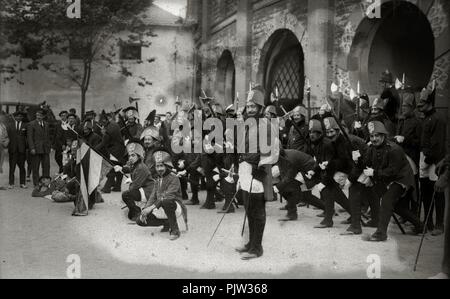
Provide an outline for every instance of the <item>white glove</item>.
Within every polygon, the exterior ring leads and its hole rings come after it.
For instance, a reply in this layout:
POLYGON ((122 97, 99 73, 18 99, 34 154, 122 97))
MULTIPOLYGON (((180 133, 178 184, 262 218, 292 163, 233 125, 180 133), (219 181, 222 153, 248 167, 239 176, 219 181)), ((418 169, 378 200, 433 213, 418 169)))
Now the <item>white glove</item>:
POLYGON ((217 174, 218 175, 214 175, 213 178, 214 181, 217 182, 220 180, 220 176, 217 174))
POLYGON ((225 181, 231 184, 233 184, 235 182, 232 176, 227 176, 225 179, 225 181))
POLYGON ((397 143, 401 144, 402 143, 405 141, 405 137, 403 136, 395 136, 395 141, 396 139, 397 143))
POLYGON ((362 127, 362 125, 360 121, 356 121, 354 124, 354 128, 357 129, 361 129, 362 127))
POLYGON ((225 145, 226 148, 232 150, 234 150, 234 147, 232 143, 230 142, 226 142, 225 145))
POLYGON ((199 167, 196 169, 197 171, 198 172, 204 176, 205 174, 203 168, 199 167))
POLYGON ((187 172, 185 169, 184 171, 178 172, 177 175, 179 177, 186 176, 187 172))
POLYGON ((207 143, 209 144, 205 144, 204 148, 206 153, 210 154, 214 152, 214 148, 211 144, 207 143))
POLYGON ((303 184, 304 183, 305 183, 303 176, 300 172, 296 175, 295 180, 303 184))
POLYGON ((61 176, 61 179, 64 180, 68 177, 65 173, 64 175, 61 176))
POLYGON ((364 175, 368 177, 373 177, 374 175, 374 169, 370 168, 366 168, 364 171, 364 175))
POLYGON ((184 169, 185 167, 184 160, 179 160, 178 162, 178 166, 180 169, 184 169))
POLYGON ((317 186, 317 190, 320 192, 322 192, 325 187, 326 187, 323 183, 319 183, 317 186))
POLYGON ((128 139, 124 141, 124 145, 127 146, 130 140, 128 139))
POLYGON ((359 150, 355 151, 352 152, 352 157, 353 161, 357 162, 360 157, 361 157, 361 152, 360 154, 359 150))
POLYGON ((121 172, 123 168, 121 166, 117 165, 115 166, 114 167, 114 171, 118 173, 119 172, 121 172))
POLYGON ((312 170, 308 171, 308 172, 305 176, 309 179, 311 180, 312 178, 315 174, 316 173, 312 170))
POLYGON ((273 189, 275 193, 279 194, 279 191, 277 187, 275 186, 273 186, 273 189))
POLYGON ((126 177, 125 184, 131 184, 132 182, 132 180, 129 176, 127 179, 126 177))
POLYGON ((326 170, 327 167, 329 162, 327 161, 320 163, 319 166, 322 170, 326 170))
POLYGON ((272 177, 275 178, 279 177, 280 175, 280 170, 278 166, 279 165, 274 165, 276 166, 273 166, 271 170, 272 170, 272 177))

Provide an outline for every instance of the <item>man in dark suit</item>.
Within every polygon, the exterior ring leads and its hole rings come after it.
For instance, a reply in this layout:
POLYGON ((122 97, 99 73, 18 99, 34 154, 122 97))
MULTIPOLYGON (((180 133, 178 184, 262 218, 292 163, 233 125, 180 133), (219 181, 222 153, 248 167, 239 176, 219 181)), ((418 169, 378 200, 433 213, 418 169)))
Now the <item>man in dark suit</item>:
POLYGON ((27 135, 28 145, 30 149, 30 153, 32 156, 32 164, 33 182, 34 186, 37 186, 39 182, 39 169, 40 163, 42 166, 42 175, 47 177, 50 176, 50 156, 49 158, 50 150, 50 141, 49 128, 48 124, 44 120, 44 111, 41 109, 36 112, 36 119, 28 124, 27 135))
MULTIPOLYGON (((109 157, 112 162, 118 165, 123 165, 124 163, 125 150, 126 150, 125 146, 123 142, 120 126, 116 123, 110 120, 106 114, 102 114, 100 118, 100 123, 103 127, 102 132, 102 139, 101 143, 96 146, 95 149, 103 154, 107 157, 109 157)), ((123 177, 123 174, 119 173, 115 173, 112 169, 107 176, 107 181, 105 185, 101 191, 104 193, 111 193, 111 187, 113 192, 121 192, 121 185, 123 177)))
POLYGON ((14 122, 12 122, 7 126, 7 130, 10 141, 8 146, 9 160, 10 169, 9 172, 9 188, 11 189, 14 187, 15 179, 14 175, 16 167, 16 165, 19 169, 20 175, 20 184, 21 188, 26 188, 26 181, 25 183, 26 175, 25 167, 26 153, 26 125, 23 121, 26 113, 18 111, 13 114, 14 118, 14 122))

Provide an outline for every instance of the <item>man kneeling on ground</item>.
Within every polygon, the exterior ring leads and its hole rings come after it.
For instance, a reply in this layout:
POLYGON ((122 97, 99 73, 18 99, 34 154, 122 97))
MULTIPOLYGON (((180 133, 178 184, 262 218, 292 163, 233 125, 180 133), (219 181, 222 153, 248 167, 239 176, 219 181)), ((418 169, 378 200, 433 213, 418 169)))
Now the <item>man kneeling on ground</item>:
POLYGON ((142 211, 137 223, 140 226, 163 226, 162 232, 170 232, 170 240, 177 240, 180 236, 180 232, 177 221, 177 206, 180 210, 181 205, 180 205, 182 198, 180 181, 178 177, 170 171, 173 167, 170 154, 164 151, 158 151, 154 153, 155 167, 158 177, 151 195, 142 211))

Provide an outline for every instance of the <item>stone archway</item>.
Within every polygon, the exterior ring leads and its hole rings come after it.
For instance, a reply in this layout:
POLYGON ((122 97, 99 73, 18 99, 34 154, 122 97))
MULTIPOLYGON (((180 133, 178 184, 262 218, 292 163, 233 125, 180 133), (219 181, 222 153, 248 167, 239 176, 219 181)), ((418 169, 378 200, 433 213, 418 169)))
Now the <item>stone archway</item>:
POLYGON ((236 94, 235 87, 235 80, 236 74, 234 61, 231 52, 228 50, 224 50, 222 54, 218 61, 217 65, 216 86, 216 97, 218 101, 226 107, 227 106, 234 103, 235 95, 236 94))
POLYGON ((257 74, 257 82, 261 83, 266 91, 266 103, 270 103, 270 93, 275 91, 275 88, 278 87, 281 104, 289 110, 302 103, 305 79, 304 68, 304 53, 300 42, 294 33, 288 29, 278 29, 272 34, 266 42, 263 47, 257 74))
POLYGON ((355 34, 348 58, 348 68, 350 76, 350 81, 361 81, 362 89, 370 94, 379 94, 381 87, 379 81, 381 73, 387 69, 391 71, 394 77, 401 78, 405 74, 407 81, 406 83, 415 89, 419 90, 428 84, 434 68, 435 43, 432 29, 426 15, 414 4, 404 1, 391 1, 381 4, 381 19, 374 19, 364 18, 358 27, 355 34))

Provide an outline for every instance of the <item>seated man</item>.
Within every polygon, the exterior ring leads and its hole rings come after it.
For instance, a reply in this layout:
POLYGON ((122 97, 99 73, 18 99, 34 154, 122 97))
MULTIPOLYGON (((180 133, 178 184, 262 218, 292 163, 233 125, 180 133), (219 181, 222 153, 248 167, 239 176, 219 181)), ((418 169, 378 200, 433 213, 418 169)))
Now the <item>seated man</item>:
POLYGON ((124 167, 120 166, 115 166, 114 168, 115 172, 131 173, 131 182, 128 190, 122 193, 122 199, 129 209, 128 218, 135 222, 141 213, 141 209, 135 204, 148 198, 153 188, 152 177, 149 169, 144 162, 143 159, 145 155, 143 147, 138 143, 129 143, 126 148, 128 153, 129 159, 127 163, 124 167))
POLYGON ((32 197, 42 197, 51 196, 52 194, 55 190, 54 186, 51 186, 52 179, 47 176, 43 176, 39 178, 39 182, 37 187, 32 191, 32 197))
MULTIPOLYGON (((173 167, 170 154, 164 151, 159 151, 154 153, 155 165, 156 171, 158 176, 157 181, 151 195, 144 208, 137 222, 138 225, 143 226, 163 226, 163 232, 170 231, 170 240, 175 240, 180 237, 180 233, 178 225, 176 212, 183 206, 181 202, 182 201, 180 179, 174 174, 170 172, 173 167)), ((183 213, 187 213, 184 209, 183 213)))

